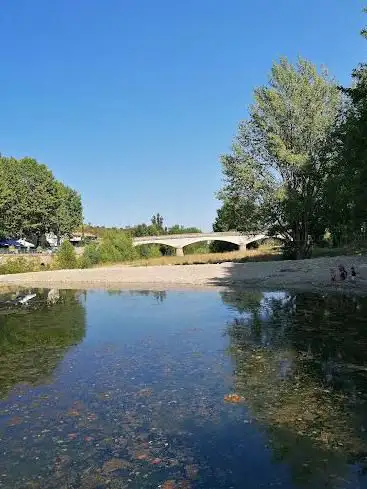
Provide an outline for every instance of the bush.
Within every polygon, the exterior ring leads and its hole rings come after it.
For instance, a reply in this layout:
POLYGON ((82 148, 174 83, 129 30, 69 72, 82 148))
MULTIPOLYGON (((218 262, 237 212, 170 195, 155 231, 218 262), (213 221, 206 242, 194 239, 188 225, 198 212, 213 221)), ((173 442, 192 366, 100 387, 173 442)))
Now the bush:
POLYGON ((62 241, 62 243, 56 257, 56 262, 57 268, 64 269, 71 269, 77 267, 77 257, 73 246, 68 240, 62 241))
POLYGON ((155 244, 150 244, 152 245, 142 245, 137 248, 137 252, 141 258, 152 258, 161 257, 162 255, 160 250, 160 246, 155 244))
POLYGON ((4 274, 27 273, 28 272, 40 271, 42 268, 40 262, 37 260, 33 260, 23 257, 18 257, 16 258, 11 258, 7 259, 2 263, 0 263, 0 275, 4 274))
POLYGON ((85 246, 83 253, 79 260, 79 264, 80 268, 88 268, 101 262, 101 255, 100 250, 97 244, 96 243, 92 243, 85 246))
POLYGON ((105 233, 102 239, 102 242, 99 248, 100 255, 102 263, 125 261, 133 260, 138 256, 133 244, 131 237, 127 232, 115 231, 112 230, 105 233))
POLYGON ((207 242, 200 242, 189 245, 187 245, 184 250, 185 255, 196 254, 206 254, 210 252, 210 245, 207 244, 207 242))

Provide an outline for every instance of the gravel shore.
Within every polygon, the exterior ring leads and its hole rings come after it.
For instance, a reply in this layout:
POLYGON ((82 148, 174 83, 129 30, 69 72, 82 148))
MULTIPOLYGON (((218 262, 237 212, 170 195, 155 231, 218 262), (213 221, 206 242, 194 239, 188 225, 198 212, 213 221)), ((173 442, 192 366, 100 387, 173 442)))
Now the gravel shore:
POLYGON ((215 287, 230 286, 258 288, 333 290, 342 291, 352 291, 356 293, 367 293, 367 257, 357 256, 347 256, 343 257, 331 257, 306 260, 265 262, 209 264, 195 265, 134 267, 130 266, 116 266, 79 270, 64 270, 8 275, 0 275, 0 286, 54 287, 61 288, 123 288, 138 289, 215 287), (347 280, 343 281, 332 282, 330 276, 330 268, 337 268, 338 264, 343 264, 349 272, 347 280), (356 280, 352 282, 350 278, 350 267, 355 266, 357 274, 356 280))

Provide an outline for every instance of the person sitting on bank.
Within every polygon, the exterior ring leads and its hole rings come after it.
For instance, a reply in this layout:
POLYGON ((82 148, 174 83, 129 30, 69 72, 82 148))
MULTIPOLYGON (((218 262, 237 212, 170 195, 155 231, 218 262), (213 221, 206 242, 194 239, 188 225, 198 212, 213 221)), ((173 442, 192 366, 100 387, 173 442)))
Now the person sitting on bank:
POLYGON ((354 281, 355 281, 356 277, 356 271, 354 266, 352 266, 351 269, 351 280, 354 281))
POLYGON ((344 281, 347 277, 347 272, 344 266, 343 265, 339 265, 339 270, 340 280, 344 281))

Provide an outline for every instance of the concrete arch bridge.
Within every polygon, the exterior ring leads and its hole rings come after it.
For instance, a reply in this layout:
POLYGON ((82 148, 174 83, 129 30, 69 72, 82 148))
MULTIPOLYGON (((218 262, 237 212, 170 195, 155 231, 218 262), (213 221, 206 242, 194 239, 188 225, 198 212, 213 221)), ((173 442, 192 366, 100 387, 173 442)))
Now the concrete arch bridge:
POLYGON ((137 237, 133 239, 133 245, 135 246, 153 244, 165 245, 170 246, 176 249, 176 256, 184 256, 184 247, 195 243, 204 242, 222 241, 232 243, 238 246, 239 250, 245 250, 248 244, 270 237, 268 235, 263 233, 243 234, 236 232, 212 232, 210 233, 203 233, 181 234, 154 236, 137 237))

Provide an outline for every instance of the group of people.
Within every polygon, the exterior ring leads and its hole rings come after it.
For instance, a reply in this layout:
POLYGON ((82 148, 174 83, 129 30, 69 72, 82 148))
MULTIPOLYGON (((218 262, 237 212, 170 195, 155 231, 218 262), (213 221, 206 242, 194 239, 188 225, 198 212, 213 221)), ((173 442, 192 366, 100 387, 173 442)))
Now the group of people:
MULTIPOLYGON (((341 264, 338 267, 340 281, 344 281, 347 279, 348 273, 345 267, 341 264)), ((330 271, 331 275, 331 281, 335 282, 337 279, 337 270, 332 268, 330 271)), ((356 277, 356 271, 354 266, 352 266, 350 273, 352 282, 353 281, 355 281, 356 277)))

